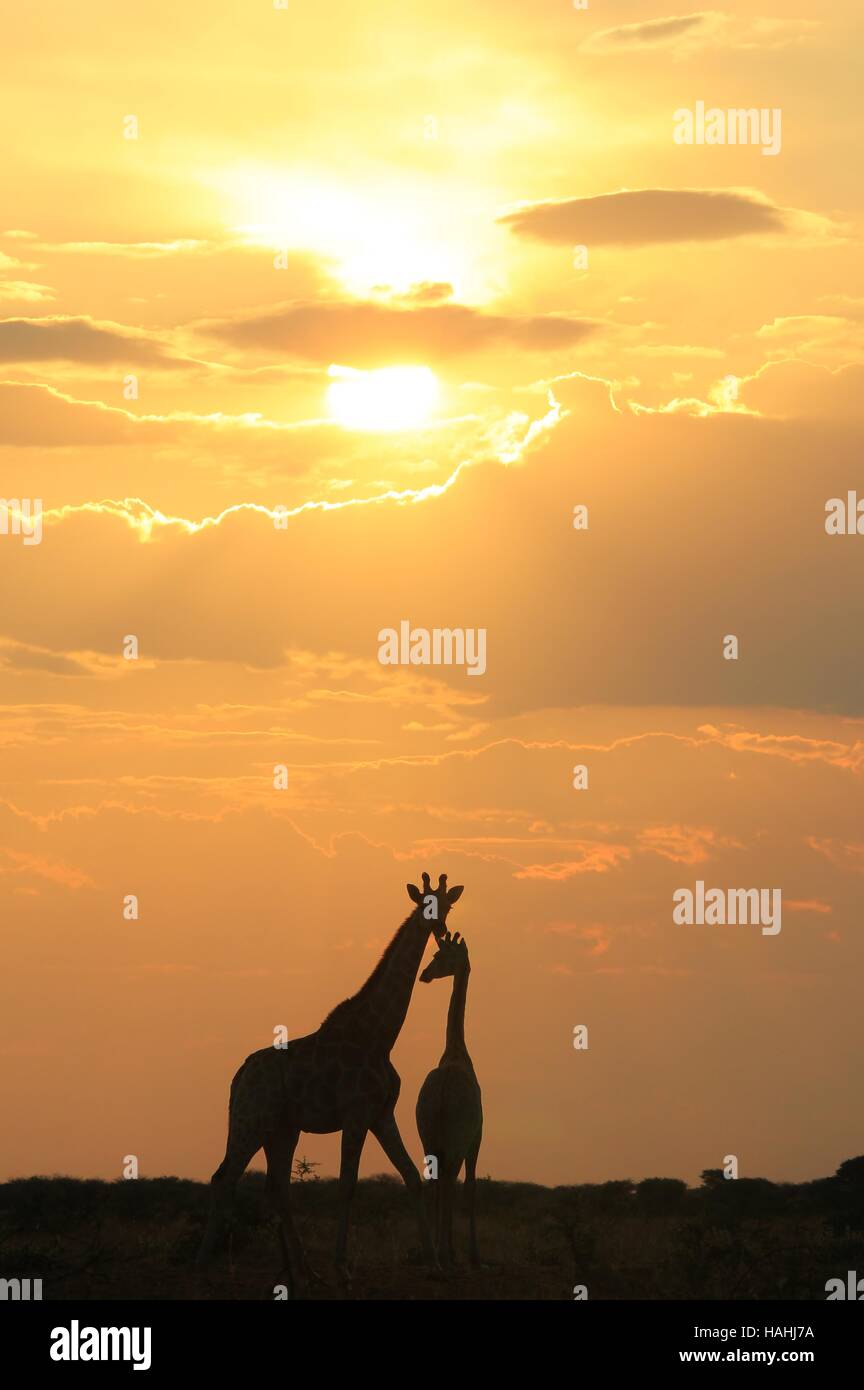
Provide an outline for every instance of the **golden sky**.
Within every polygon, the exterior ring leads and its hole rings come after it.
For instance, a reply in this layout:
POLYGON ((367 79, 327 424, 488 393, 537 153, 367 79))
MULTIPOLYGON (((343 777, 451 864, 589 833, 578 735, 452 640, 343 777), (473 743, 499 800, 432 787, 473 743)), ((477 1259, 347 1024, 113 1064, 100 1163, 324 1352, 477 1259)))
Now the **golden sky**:
MULTIPOLYGON (((43 503, 41 543, 0 533, 0 922, 0 1098, 7 1121, 0 1172, 119 1176, 124 1155, 137 1154, 142 1172, 208 1176, 223 1154, 227 1086, 238 1064, 280 1026, 305 1034, 362 982, 410 907, 403 885, 427 870, 466 887, 451 922, 471 945, 468 1036, 487 1110, 480 1173, 558 1183, 697 1174, 736 1153, 742 1174, 797 1180, 827 1173, 864 1146, 855 1096, 862 1067, 862 537, 825 534, 825 502, 860 490, 864 360, 857 4, 791 10, 787 0, 696 10, 632 3, 289 0, 150 0, 146 6, 33 2, 4 16, 4 174, 0 216, 0 493, 43 503), (781 887, 783 931, 673 925, 672 892, 700 880, 723 888, 781 887), (487 630, 486 671, 380 664, 377 634, 400 624, 487 630), (698 107, 781 113, 781 145, 675 142, 673 114, 698 107), (725 635, 739 637, 739 660, 722 659, 725 635), (140 920, 123 920, 127 894, 139 896, 140 920), (589 767, 589 788, 573 789, 573 765, 589 767), (589 1026, 588 1051, 571 1046, 577 1024, 589 1026)), ((400 1126, 419 1161, 413 1100, 442 1049, 448 985, 418 986, 393 1058, 403 1077, 400 1126)), ((334 1169, 337 1139, 302 1139, 300 1151, 334 1169)), ((388 1167, 370 1139, 364 1171, 388 1167)))

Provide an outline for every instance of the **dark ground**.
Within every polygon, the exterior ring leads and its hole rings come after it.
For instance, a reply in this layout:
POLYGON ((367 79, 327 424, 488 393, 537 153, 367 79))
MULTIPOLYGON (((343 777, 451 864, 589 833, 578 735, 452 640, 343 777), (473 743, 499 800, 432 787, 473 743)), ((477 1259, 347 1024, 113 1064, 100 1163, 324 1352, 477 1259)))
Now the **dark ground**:
MULTIPOLYGON (((351 1240, 352 1285, 341 1283, 332 1261, 337 1205, 336 1182, 307 1176, 294 1187, 296 1218, 312 1265, 323 1278, 310 1295, 322 1299, 571 1300, 575 1285, 586 1285, 589 1299, 825 1299, 825 1281, 864 1268, 864 1159, 852 1159, 832 1178, 800 1185, 774 1184, 757 1178, 726 1181, 715 1171, 705 1171, 701 1188, 689 1189, 675 1178, 558 1188, 478 1180, 478 1217, 483 1269, 467 1266, 466 1224, 458 1202, 455 1239, 464 1264, 447 1276, 425 1267, 418 1257, 416 1227, 408 1198, 399 1180, 387 1177, 361 1181, 355 1202, 351 1240)), ((286 1281, 262 1174, 251 1173, 241 1182, 230 1245, 206 1276, 194 1269, 194 1257, 206 1218, 208 1186, 171 1177, 110 1183, 61 1177, 18 1179, 0 1185, 0 1277, 42 1278, 44 1299, 273 1299, 275 1285, 286 1281)))

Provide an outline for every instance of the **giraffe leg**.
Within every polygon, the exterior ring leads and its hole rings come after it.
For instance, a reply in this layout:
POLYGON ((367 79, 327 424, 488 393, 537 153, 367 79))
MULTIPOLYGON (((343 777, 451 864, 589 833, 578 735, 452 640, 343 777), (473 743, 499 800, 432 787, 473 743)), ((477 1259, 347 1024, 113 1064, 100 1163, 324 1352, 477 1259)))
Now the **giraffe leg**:
POLYGON ((456 1182, 456 1174, 449 1170, 443 1173, 441 1178, 442 1186, 441 1194, 442 1204, 442 1242, 439 1248, 439 1258, 443 1258, 450 1267, 456 1263, 453 1245, 453 1206, 456 1182))
POLYGON ((469 1221, 469 1257, 472 1265, 479 1266, 481 1262, 478 1248, 476 1224, 476 1168, 480 1145, 479 1139, 466 1158, 465 1169, 465 1192, 469 1221))
POLYGON ((294 1154, 300 1133, 299 1128, 292 1127, 281 1130, 269 1136, 265 1142, 264 1147, 267 1163, 267 1188, 269 1197, 279 1219, 279 1235, 283 1258, 290 1277, 292 1297, 304 1297, 307 1291, 307 1281, 308 1271, 303 1247, 293 1219, 290 1197, 290 1186, 294 1154))
POLYGON ((436 1222, 435 1245, 439 1264, 443 1264, 446 1260, 445 1226, 446 1222, 446 1194, 445 1190, 446 1180, 439 1168, 436 1190, 436 1222))
POLYGON ((347 1241, 351 1206, 356 1188, 360 1159, 368 1130, 364 1123, 357 1123, 344 1127, 342 1134, 340 1176, 339 1181, 340 1213, 336 1247, 336 1260, 343 1273, 347 1274, 346 1259, 347 1241))
POLYGON ((211 1260, 223 1240, 232 1208, 237 1183, 261 1145, 250 1139, 245 1141, 230 1135, 225 1160, 211 1177, 211 1196, 208 1222, 195 1263, 201 1268, 211 1260))
POLYGON ((432 1202, 432 1209, 433 1223, 432 1228, 436 1260, 440 1261, 441 1237, 441 1187, 440 1178, 436 1177, 433 1181, 432 1202))
POLYGON ((405 1147, 395 1119, 395 1114, 391 1111, 372 1131, 388 1158, 402 1178, 414 1201, 417 1214, 420 1242, 426 1257, 433 1265, 437 1262, 423 1198, 423 1182, 405 1147))

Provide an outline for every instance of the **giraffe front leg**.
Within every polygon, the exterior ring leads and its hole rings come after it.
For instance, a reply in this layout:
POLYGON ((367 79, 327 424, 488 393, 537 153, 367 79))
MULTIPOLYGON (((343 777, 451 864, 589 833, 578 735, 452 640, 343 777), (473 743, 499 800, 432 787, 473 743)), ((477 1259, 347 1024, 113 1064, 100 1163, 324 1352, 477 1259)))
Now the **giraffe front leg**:
POLYGON ((402 1178, 414 1201, 417 1214, 420 1242, 426 1258, 434 1265, 438 1263, 429 1227, 423 1195, 423 1182, 405 1147, 395 1119, 395 1114, 391 1111, 372 1131, 388 1158, 402 1178))
POLYGON ((336 1248, 336 1261, 344 1275, 349 1278, 346 1261, 347 1242, 351 1207, 357 1183, 360 1159, 368 1131, 365 1123, 359 1123, 343 1128, 342 1134, 340 1176, 339 1180, 340 1212, 336 1248))

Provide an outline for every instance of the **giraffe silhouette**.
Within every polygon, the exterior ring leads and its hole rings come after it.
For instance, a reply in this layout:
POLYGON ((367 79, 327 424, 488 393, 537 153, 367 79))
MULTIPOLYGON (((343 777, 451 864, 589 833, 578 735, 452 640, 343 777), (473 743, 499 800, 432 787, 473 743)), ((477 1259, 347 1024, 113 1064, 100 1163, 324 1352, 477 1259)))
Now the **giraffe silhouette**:
POLYGON ((455 1262, 452 1233, 452 1211, 455 1186, 461 1167, 465 1163, 465 1189, 469 1220, 469 1250, 471 1262, 479 1265, 476 1225, 476 1163, 482 1139, 483 1117, 481 1092, 470 1056, 465 1045, 464 1024, 470 966, 467 944, 459 935, 446 932, 439 940, 439 950, 419 977, 424 983, 449 976, 453 977, 447 1023, 445 1050, 437 1067, 429 1073, 419 1093, 416 1108, 416 1120, 427 1161, 434 1156, 437 1163, 434 1191, 436 1202, 436 1233, 439 1258, 451 1264, 455 1262))
POLYGON ((270 1046, 248 1056, 232 1081, 229 1106, 229 1130, 225 1158, 211 1179, 211 1208, 197 1263, 207 1263, 222 1240, 238 1180, 260 1148, 265 1148, 268 1194, 278 1216, 283 1255, 294 1296, 304 1296, 310 1272, 292 1216, 290 1194, 292 1164, 300 1133, 342 1133, 339 1187, 340 1211, 336 1248, 337 1262, 344 1274, 350 1211, 362 1151, 368 1132, 372 1133, 414 1197, 422 1244, 428 1257, 435 1259, 422 1199, 422 1179, 404 1147, 394 1113, 402 1082, 389 1057, 405 1020, 417 974, 430 933, 441 939, 450 908, 463 895, 462 885, 447 889, 446 875, 441 874, 436 891, 431 889, 429 874, 422 874, 423 890, 412 884, 405 885, 415 908, 396 932, 371 975, 357 993, 337 1006, 315 1032, 278 1047, 270 1046))

